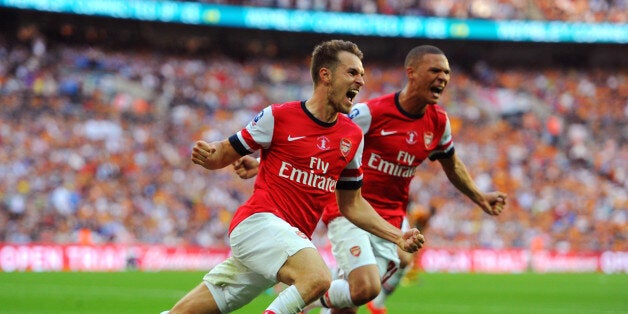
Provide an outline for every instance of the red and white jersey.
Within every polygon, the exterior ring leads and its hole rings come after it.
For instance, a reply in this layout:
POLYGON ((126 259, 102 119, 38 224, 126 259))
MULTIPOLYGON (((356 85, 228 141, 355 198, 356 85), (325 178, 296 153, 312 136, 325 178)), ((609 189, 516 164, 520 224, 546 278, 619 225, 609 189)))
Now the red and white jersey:
POLYGON ((270 212, 298 228, 310 238, 327 204, 336 203, 335 194, 336 187, 344 189, 359 189, 362 183, 362 173, 360 167, 362 144, 362 130, 346 116, 341 114, 334 123, 325 123, 315 118, 305 107, 305 102, 294 101, 282 104, 276 104, 265 108, 244 128, 229 138, 231 145, 242 155, 249 154, 261 148, 259 169, 251 198, 236 211, 231 223, 229 233, 239 223, 250 215, 260 212, 270 212))
MULTIPOLYGON (((364 174, 364 184, 362 188, 362 195, 380 215, 394 225, 400 228, 408 203, 409 184, 415 175, 416 169, 426 158, 433 160, 451 156, 454 151, 449 119, 444 109, 436 104, 426 106, 426 112, 422 115, 412 115, 404 111, 400 106, 398 100, 398 93, 392 93, 355 105, 350 114, 351 119, 360 126, 364 134, 364 148, 362 160, 362 170, 364 174)), ((327 223, 340 215, 337 205, 327 207, 323 216, 323 221, 327 223)))

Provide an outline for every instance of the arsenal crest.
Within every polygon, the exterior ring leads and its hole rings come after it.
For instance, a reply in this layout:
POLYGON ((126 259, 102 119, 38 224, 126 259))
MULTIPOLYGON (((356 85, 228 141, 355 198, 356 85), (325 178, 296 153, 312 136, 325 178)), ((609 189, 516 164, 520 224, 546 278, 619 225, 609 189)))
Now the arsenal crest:
POLYGON ((296 234, 300 237, 306 239, 308 239, 307 235, 304 233, 298 230, 297 229, 296 234))
POLYGON ((358 257, 361 253, 361 248, 358 246, 354 246, 350 248, 350 251, 353 256, 358 257))
POLYGON ((345 157, 347 157, 351 149, 352 144, 350 140, 345 138, 342 138, 340 142, 340 148, 341 154, 345 157))
POLYGON ((425 147, 429 149, 429 148, 431 145, 434 135, 432 132, 425 132, 424 135, 424 139, 425 147))

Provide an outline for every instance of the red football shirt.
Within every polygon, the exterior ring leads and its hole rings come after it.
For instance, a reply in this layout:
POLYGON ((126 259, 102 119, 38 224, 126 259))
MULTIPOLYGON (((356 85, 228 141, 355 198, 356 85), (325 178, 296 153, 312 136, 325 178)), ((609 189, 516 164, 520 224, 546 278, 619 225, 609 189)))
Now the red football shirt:
POLYGON ((294 102, 267 106, 243 129, 230 137, 231 144, 242 155, 249 154, 261 148, 259 169, 251 198, 236 211, 231 223, 229 233, 239 223, 250 215, 260 212, 270 212, 283 219, 311 237, 326 205, 330 203, 336 203, 335 194, 336 186, 345 189, 358 189, 363 181, 360 166, 360 152, 362 148, 362 130, 346 116, 341 114, 334 123, 325 123, 315 118, 305 107, 305 102, 294 102))
MULTIPOLYGON (((409 186, 417 168, 427 157, 432 160, 453 155, 454 149, 449 121, 445 109, 435 104, 427 106, 426 111, 423 115, 412 115, 404 111, 400 106, 398 100, 398 93, 392 93, 355 105, 350 115, 353 121, 360 126, 364 134, 364 149, 362 159, 362 170, 364 174, 364 184, 362 188, 362 194, 380 215, 394 225, 400 227, 408 205, 409 186)), ((324 210, 323 221, 327 223, 340 215, 337 205, 333 204, 324 210)))

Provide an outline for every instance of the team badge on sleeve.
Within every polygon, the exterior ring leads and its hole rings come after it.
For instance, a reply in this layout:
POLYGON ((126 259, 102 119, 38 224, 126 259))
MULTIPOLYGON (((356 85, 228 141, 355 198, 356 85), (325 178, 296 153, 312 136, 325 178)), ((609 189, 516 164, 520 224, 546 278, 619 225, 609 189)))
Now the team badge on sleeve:
POLYGON ((342 138, 340 144, 340 149, 341 153, 344 157, 348 157, 347 156, 351 150, 352 144, 350 140, 345 138, 342 138))
POLYGON ((261 119, 264 114, 264 111, 263 110, 261 111, 253 118, 252 125, 254 125, 261 119))
POLYGON ((348 115, 349 118, 352 119, 357 116, 360 112, 359 109, 355 108, 354 107, 348 115))

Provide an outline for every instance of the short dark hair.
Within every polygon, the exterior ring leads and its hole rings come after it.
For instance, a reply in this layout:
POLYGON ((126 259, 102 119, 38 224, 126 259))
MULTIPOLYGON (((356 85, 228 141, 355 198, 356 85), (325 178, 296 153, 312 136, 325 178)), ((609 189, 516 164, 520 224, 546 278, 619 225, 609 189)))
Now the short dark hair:
POLYGON ((422 45, 413 48, 407 55, 405 61, 404 65, 406 68, 409 67, 414 66, 416 62, 420 60, 424 55, 428 54, 432 54, 445 55, 445 54, 442 50, 435 46, 429 45, 422 45))
POLYGON ((311 71, 311 75, 315 85, 317 84, 320 79, 318 73, 321 68, 328 68, 333 69, 339 64, 338 54, 342 51, 346 51, 355 55, 361 60, 363 58, 363 54, 355 43, 349 41, 339 40, 336 39, 323 42, 316 46, 313 51, 312 55, 310 71, 311 71))

